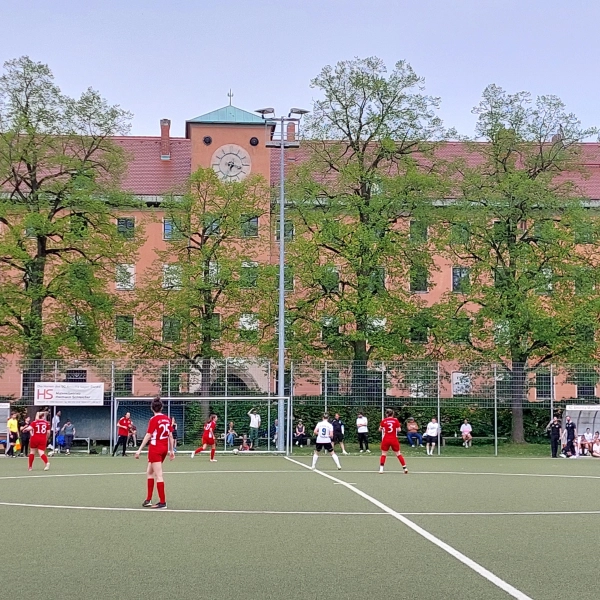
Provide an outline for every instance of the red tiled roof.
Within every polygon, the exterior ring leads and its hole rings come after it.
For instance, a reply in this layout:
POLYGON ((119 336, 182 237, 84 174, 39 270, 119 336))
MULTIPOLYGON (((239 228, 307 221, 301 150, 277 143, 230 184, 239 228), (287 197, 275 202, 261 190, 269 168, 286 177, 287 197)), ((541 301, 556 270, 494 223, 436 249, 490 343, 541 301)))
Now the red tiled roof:
MULTIPOLYGON (((582 172, 566 173, 559 176, 560 179, 572 181, 578 188, 583 197, 595 200, 600 200, 600 143, 582 143, 581 148, 581 162, 582 172)), ((469 151, 467 145, 461 142, 446 142, 440 144, 436 150, 436 155, 441 159, 447 161, 463 160, 470 167, 475 166, 483 161, 483 157, 478 153, 469 151)), ((286 173, 295 165, 299 165, 308 160, 310 153, 306 145, 297 149, 286 149, 285 153, 286 173)), ((279 184, 280 174, 280 149, 272 149, 270 160, 270 183, 274 186, 279 184)))
POLYGON ((159 195, 179 189, 189 176, 191 172, 191 141, 184 138, 170 138, 171 160, 161 160, 160 137, 145 137, 123 136, 113 138, 114 142, 126 151, 127 169, 122 181, 122 186, 127 191, 139 195, 159 195))

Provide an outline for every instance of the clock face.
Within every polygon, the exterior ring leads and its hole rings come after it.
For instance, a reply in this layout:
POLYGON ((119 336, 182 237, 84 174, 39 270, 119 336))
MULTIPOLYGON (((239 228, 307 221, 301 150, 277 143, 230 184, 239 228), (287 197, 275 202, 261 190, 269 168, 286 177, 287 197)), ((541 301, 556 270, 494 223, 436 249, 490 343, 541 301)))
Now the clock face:
POLYGON ((211 163, 212 167, 222 181, 241 181, 250 173, 251 167, 251 159, 247 152, 240 146, 233 144, 228 144, 217 149, 213 155, 211 163))

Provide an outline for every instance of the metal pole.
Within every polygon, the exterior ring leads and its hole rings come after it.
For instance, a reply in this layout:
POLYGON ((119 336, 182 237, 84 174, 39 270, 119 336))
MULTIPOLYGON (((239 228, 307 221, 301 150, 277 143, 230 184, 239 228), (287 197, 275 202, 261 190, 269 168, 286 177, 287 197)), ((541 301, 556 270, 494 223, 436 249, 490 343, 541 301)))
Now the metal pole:
POLYGON ((498 365, 494 364, 494 436, 495 456, 498 456, 498 407, 497 384, 497 366, 498 365))
POLYGON ((551 384, 550 397, 550 423, 553 419, 554 413, 554 400, 555 394, 554 383, 553 366, 551 363, 550 368, 550 380, 551 384))
MULTIPOLYGON (((285 118, 282 116, 280 120, 281 133, 280 144, 280 195, 279 218, 279 235, 280 239, 279 252, 279 300, 278 317, 279 321, 278 350, 278 414, 279 422, 283 423, 285 419, 285 406, 283 398, 285 394, 285 291, 284 287, 285 277, 285 129, 285 118)), ((279 436, 277 442, 277 449, 282 451, 284 447, 283 436, 279 436)))
POLYGON ((382 378, 381 407, 381 416, 382 420, 384 418, 385 406, 385 363, 383 362, 381 363, 382 369, 382 378))
POLYGON ((440 394, 440 366, 438 361, 437 366, 437 410, 438 432, 438 442, 437 446, 438 450, 438 457, 441 453, 441 443, 442 439, 441 432, 441 417, 440 394))
POLYGON ((114 435, 116 426, 117 408, 115 404, 114 384, 115 382, 115 368, 114 361, 111 361, 111 412, 110 435, 110 442, 109 455, 114 447, 114 435))
POLYGON ((171 399, 170 401, 171 393, 171 362, 169 359, 168 364, 168 390, 167 394, 168 400, 167 408, 169 419, 171 416, 171 399))
POLYGON ((328 408, 328 392, 327 377, 328 373, 327 368, 327 360, 325 360, 324 369, 324 412, 327 412, 328 408))
MULTIPOLYGON (((288 414, 286 432, 287 430, 286 456, 290 456, 293 446, 293 436, 292 431, 293 423, 292 398, 293 386, 290 390, 290 395, 287 400, 288 403, 287 408, 287 412, 288 414)), ((293 381, 293 362, 291 362, 290 367, 290 380, 293 381)))
MULTIPOLYGON (((54 418, 56 415, 56 405, 54 405, 53 408, 52 429, 53 449, 56 453, 56 433, 54 425, 54 418)), ((58 370, 58 365, 57 361, 54 361, 54 380, 55 384, 57 382, 58 370)))

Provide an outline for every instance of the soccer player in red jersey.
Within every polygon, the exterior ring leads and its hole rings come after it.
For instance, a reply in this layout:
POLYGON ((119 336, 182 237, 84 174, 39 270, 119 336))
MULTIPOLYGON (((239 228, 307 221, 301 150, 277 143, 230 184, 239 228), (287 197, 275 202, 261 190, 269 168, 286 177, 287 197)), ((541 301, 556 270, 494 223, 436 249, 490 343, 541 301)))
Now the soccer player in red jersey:
POLYGON ((202 441, 202 446, 197 448, 196 450, 191 453, 191 458, 194 458, 196 454, 200 453, 209 446, 211 447, 210 460, 212 462, 216 462, 215 456, 216 446, 215 430, 218 418, 216 414, 212 413, 209 417, 204 426, 202 441))
POLYGON ((36 449, 40 458, 45 464, 44 470, 49 470, 50 466, 47 456, 45 454, 48 437, 50 433, 50 424, 45 417, 46 413, 42 411, 37 413, 34 421, 29 424, 27 430, 31 432, 30 445, 29 443, 30 451, 28 461, 28 471, 32 470, 36 449))
POLYGON ((132 423, 129 412, 127 412, 124 417, 120 418, 117 424, 117 430, 118 438, 113 450, 112 456, 116 456, 115 455, 120 445, 122 445, 122 456, 126 456, 126 448, 129 435, 132 427, 132 423))
POLYGON ((393 450, 403 468, 405 474, 408 474, 408 471, 405 460, 400 450, 400 445, 397 435, 401 428, 401 424, 398 419, 394 417, 394 411, 386 408, 385 417, 380 423, 379 429, 383 434, 381 445, 380 467, 379 472, 383 473, 388 450, 393 450))
POLYGON ((154 416, 150 419, 147 431, 139 448, 135 454, 135 458, 139 459, 142 450, 149 442, 147 476, 147 497, 141 506, 157 509, 167 508, 164 485, 162 464, 168 453, 172 461, 175 455, 170 418, 162 413, 163 404, 158 396, 153 399, 151 406, 154 416), (152 499, 155 481, 159 498, 159 503, 152 504, 152 499))

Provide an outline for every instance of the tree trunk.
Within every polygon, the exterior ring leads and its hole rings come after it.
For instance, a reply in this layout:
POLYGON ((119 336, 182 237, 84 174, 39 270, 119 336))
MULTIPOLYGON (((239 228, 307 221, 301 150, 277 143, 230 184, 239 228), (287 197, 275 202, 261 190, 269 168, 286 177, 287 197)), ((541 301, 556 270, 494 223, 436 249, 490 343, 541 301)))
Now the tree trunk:
POLYGON ((512 443, 525 443, 523 413, 523 405, 527 395, 527 384, 526 377, 525 362, 517 362, 513 361, 511 368, 512 373, 510 386, 511 394, 512 425, 511 434, 512 443))

